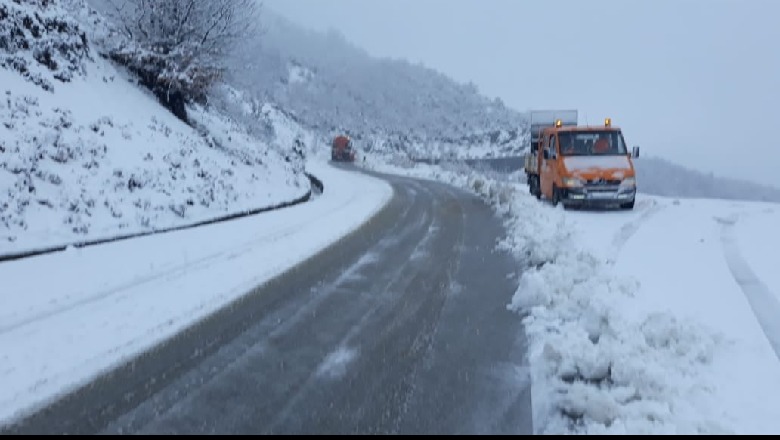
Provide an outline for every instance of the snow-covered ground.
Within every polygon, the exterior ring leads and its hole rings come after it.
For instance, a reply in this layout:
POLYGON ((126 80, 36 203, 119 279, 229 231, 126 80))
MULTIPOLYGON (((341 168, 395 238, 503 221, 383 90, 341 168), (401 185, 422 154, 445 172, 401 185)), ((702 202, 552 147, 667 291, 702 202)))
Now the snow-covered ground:
POLYGON ((6 124, 3 135, 4 151, 0 152, 0 201, 4 207, 0 212, 0 253, 153 230, 199 221, 231 213, 274 205, 301 197, 310 189, 306 176, 287 165, 281 155, 241 132, 239 127, 216 115, 194 108, 191 117, 208 128, 210 142, 157 104, 154 98, 128 83, 107 61, 95 62, 89 79, 77 79, 52 94, 39 89, 12 72, 0 69, 0 81, 6 98, 0 105, 0 119, 6 124))
MULTIPOLYGON (((0 22, 2 32, 15 36, 11 44, 0 44, 0 255, 29 250, 155 230, 194 223, 239 212, 273 206, 300 198, 311 189, 293 139, 277 135, 271 141, 251 135, 246 127, 217 110, 194 105, 188 108, 191 125, 185 124, 160 105, 153 95, 136 84, 136 79, 99 55, 100 47, 91 40, 106 23, 76 7, 78 2, 39 3, 0 1, 0 6, 7 17, 0 22), (40 52, 50 50, 54 61, 46 63, 40 52), (85 31, 89 42, 82 46, 81 33, 85 31), (71 46, 55 46, 70 41, 71 46)), ((291 121, 260 114, 254 121, 285 133, 291 121)))
MULTIPOLYGON (((776 253, 780 246, 780 205, 641 197, 634 212, 563 211, 529 197, 525 187, 507 180, 498 181, 466 169, 448 169, 410 164, 407 157, 476 157, 515 153, 524 134, 496 126, 475 137, 435 143, 380 136, 367 140, 379 152, 404 151, 396 160, 365 155, 367 167, 445 181, 482 194, 506 220, 509 233, 499 245, 514 252, 523 266, 520 288, 506 303, 528 325, 535 429, 541 433, 780 433, 780 281, 776 253)), ((288 201, 309 191, 308 182, 293 147, 300 141, 314 149, 317 140, 278 110, 224 84, 225 100, 234 101, 233 112, 269 128, 274 140, 260 139, 250 128, 213 108, 189 107, 193 128, 176 119, 120 69, 101 58, 95 42, 107 37, 105 24, 74 2, 48 3, 0 0, 0 32, 14 37, 0 43, 0 253, 163 228, 288 201), (72 20, 59 4, 70 5, 81 22, 72 20), (91 41, 85 44, 78 23, 91 41)), ((347 234, 382 207, 393 193, 387 184, 359 175, 342 173, 314 160, 308 170, 326 182, 326 195, 294 208, 206 227, 0 264, 0 424, 27 413, 179 331, 347 234)), ((439 113, 418 114, 382 105, 374 123, 400 118, 397 127, 416 126, 439 113)), ((303 116, 331 118, 332 95, 325 93, 318 107, 300 101, 303 116)), ((458 120, 495 119, 478 99, 458 120)), ((308 87, 314 78, 304 70, 285 71, 285 82, 308 87)), ((386 90, 352 70, 366 82, 365 93, 386 90)), ((417 89, 404 86, 397 106, 416 101, 402 98, 417 89)), ((336 87, 334 96, 351 96, 336 87)), ((463 95, 456 86, 449 95, 463 95)))
POLYGON ((325 248, 361 225, 385 205, 392 195, 392 189, 387 183, 359 174, 337 170, 320 161, 313 161, 306 167, 326 183, 324 194, 302 205, 216 225, 58 253, 0 265, 0 304, 0 425, 29 412, 180 331, 325 248))
POLYGON ((408 163, 403 159, 369 157, 364 164, 372 169, 448 182, 474 191, 491 202, 507 222, 509 234, 499 245, 514 252, 524 268, 519 288, 508 306, 524 318, 531 346, 530 363, 532 374, 535 430, 540 433, 779 433, 780 427, 780 283, 776 253, 780 246, 780 205, 760 203, 702 200, 679 200, 641 195, 634 212, 565 211, 532 198, 523 184, 490 180, 466 168, 450 169, 408 163))

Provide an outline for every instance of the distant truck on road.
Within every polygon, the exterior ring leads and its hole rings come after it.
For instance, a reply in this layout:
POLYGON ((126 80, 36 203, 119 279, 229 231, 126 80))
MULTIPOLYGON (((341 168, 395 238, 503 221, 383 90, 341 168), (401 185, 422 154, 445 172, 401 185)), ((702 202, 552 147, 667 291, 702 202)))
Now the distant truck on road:
POLYGON ((636 173, 632 159, 639 158, 639 147, 634 147, 632 152, 628 151, 621 129, 613 126, 610 118, 606 118, 603 126, 579 126, 577 110, 560 111, 534 111, 530 115, 531 145, 524 159, 524 166, 530 193, 540 199, 544 197, 556 206, 561 202, 565 208, 585 206, 613 206, 629 210, 634 208, 636 193, 636 173))
POLYGON ((331 159, 335 162, 355 162, 355 152, 353 148, 352 140, 348 136, 340 135, 335 137, 332 143, 332 150, 331 159))

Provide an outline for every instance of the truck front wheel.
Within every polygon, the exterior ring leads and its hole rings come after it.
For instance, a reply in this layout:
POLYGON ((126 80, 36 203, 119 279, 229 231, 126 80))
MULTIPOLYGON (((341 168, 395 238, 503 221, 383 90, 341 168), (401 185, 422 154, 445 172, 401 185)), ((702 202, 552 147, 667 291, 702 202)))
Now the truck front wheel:
POLYGON ((552 193, 552 205, 553 207, 557 207, 559 203, 561 198, 559 189, 554 185, 553 184, 552 193))
POLYGON ((537 176, 533 175, 530 175, 526 178, 528 179, 529 193, 532 195, 536 196, 538 198, 540 197, 539 184, 539 180, 537 176))
POLYGON ((529 192, 539 200, 542 196, 540 185, 540 181, 539 176, 534 175, 529 177, 529 192))

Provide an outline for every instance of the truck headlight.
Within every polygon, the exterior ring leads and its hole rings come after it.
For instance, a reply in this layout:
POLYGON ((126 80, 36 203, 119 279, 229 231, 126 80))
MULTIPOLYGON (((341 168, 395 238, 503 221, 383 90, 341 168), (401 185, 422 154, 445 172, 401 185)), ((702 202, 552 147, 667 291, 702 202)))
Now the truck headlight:
POLYGON ((620 185, 621 188, 626 189, 632 189, 636 187, 636 179, 632 177, 631 178, 627 178, 622 181, 620 185))
POLYGON ((584 182, 582 179, 576 178, 563 178, 563 184, 565 187, 574 188, 580 188, 584 186, 584 182))

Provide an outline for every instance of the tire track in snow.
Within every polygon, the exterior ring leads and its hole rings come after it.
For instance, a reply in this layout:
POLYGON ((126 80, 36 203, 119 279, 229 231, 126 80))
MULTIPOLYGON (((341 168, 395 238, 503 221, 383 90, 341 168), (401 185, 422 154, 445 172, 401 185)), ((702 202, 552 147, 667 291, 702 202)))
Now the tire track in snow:
MULTIPOLYGON (((158 271, 154 271, 148 274, 117 285, 111 288, 100 291, 92 295, 86 296, 59 306, 52 307, 30 316, 0 326, 0 335, 51 317, 68 312, 79 307, 94 303, 124 292, 130 289, 163 279, 170 279, 184 275, 195 270, 200 270, 207 267, 213 262, 227 255, 229 251, 222 250, 186 263, 158 271)), ((241 249, 245 250, 261 243, 272 242, 290 235, 298 229, 292 226, 267 239, 256 240, 233 249, 241 249)))
POLYGON ((613 263, 617 260, 617 256, 625 245, 639 230, 645 223, 664 209, 665 207, 654 202, 653 201, 653 206, 636 219, 624 225, 615 235, 612 242, 612 253, 613 257, 609 261, 613 263))
POLYGON ((761 280, 754 272, 747 261, 743 258, 735 236, 735 226, 739 217, 735 215, 729 218, 714 218, 721 226, 721 240, 725 258, 734 279, 740 287, 747 299, 764 333, 768 339, 779 361, 780 359, 780 301, 761 280))
POLYGON ((268 432, 273 432, 286 420, 290 418, 294 408, 310 395, 311 390, 323 379, 333 380, 322 372, 328 369, 327 365, 332 364, 333 357, 340 352, 349 352, 348 361, 342 364, 335 378, 342 378, 346 375, 348 367, 353 364, 360 352, 360 344, 357 340, 361 335, 368 324, 373 320, 379 319, 382 313, 387 313, 386 308, 394 302, 400 301, 404 289, 396 289, 392 288, 406 282, 410 266, 415 266, 415 255, 430 255, 428 249, 439 235, 440 227, 436 218, 428 213, 434 211, 439 204, 435 194, 429 189, 412 180, 409 190, 413 200, 417 198, 419 193, 423 193, 433 201, 428 211, 424 212, 418 219, 417 223, 408 223, 405 231, 422 228, 425 232, 422 238, 411 251, 407 262, 393 271, 391 276, 378 290, 385 293, 395 292, 388 296, 382 296, 378 298, 357 322, 353 324, 335 347, 301 385, 268 425, 268 432))
MULTIPOLYGON (((74 299, 70 301, 43 308, 43 310, 25 317, 7 322, 0 321, 0 334, 4 334, 55 316, 66 313, 83 306, 105 300, 124 293, 130 289, 135 288, 164 279, 170 280, 207 267, 216 261, 227 258, 232 260, 257 248, 261 245, 273 243, 286 238, 300 230, 301 226, 321 219, 307 219, 303 222, 296 223, 267 236, 259 235, 246 242, 216 251, 199 258, 171 267, 167 267, 151 271, 146 274, 99 291, 93 294, 74 299)), ((326 215, 336 213, 354 201, 355 196, 326 215)))
MULTIPOLYGON (((212 363, 200 370, 190 371, 178 381, 185 389, 205 387, 219 380, 221 375, 242 368, 254 358, 267 351, 272 344, 271 340, 287 334, 308 317, 316 316, 316 308, 334 296, 343 284, 352 279, 362 270, 378 261, 378 255, 391 247, 393 243, 386 238, 377 243, 346 269, 334 280, 326 285, 316 289, 316 294, 308 295, 301 301, 294 302, 261 319, 254 328, 241 337, 249 338, 239 344, 222 348, 212 363)), ((318 367, 317 374, 321 377, 333 379, 345 374, 349 366, 359 354, 358 348, 339 346, 318 367)), ((159 396, 154 396, 150 406, 146 403, 139 407, 139 411, 147 418, 161 417, 178 410, 181 403, 179 394, 162 392, 159 396)), ((132 432, 141 428, 133 418, 127 419, 125 414, 99 434, 121 434, 124 429, 128 429, 132 432)), ((409 212, 409 207, 404 212, 409 212)))

